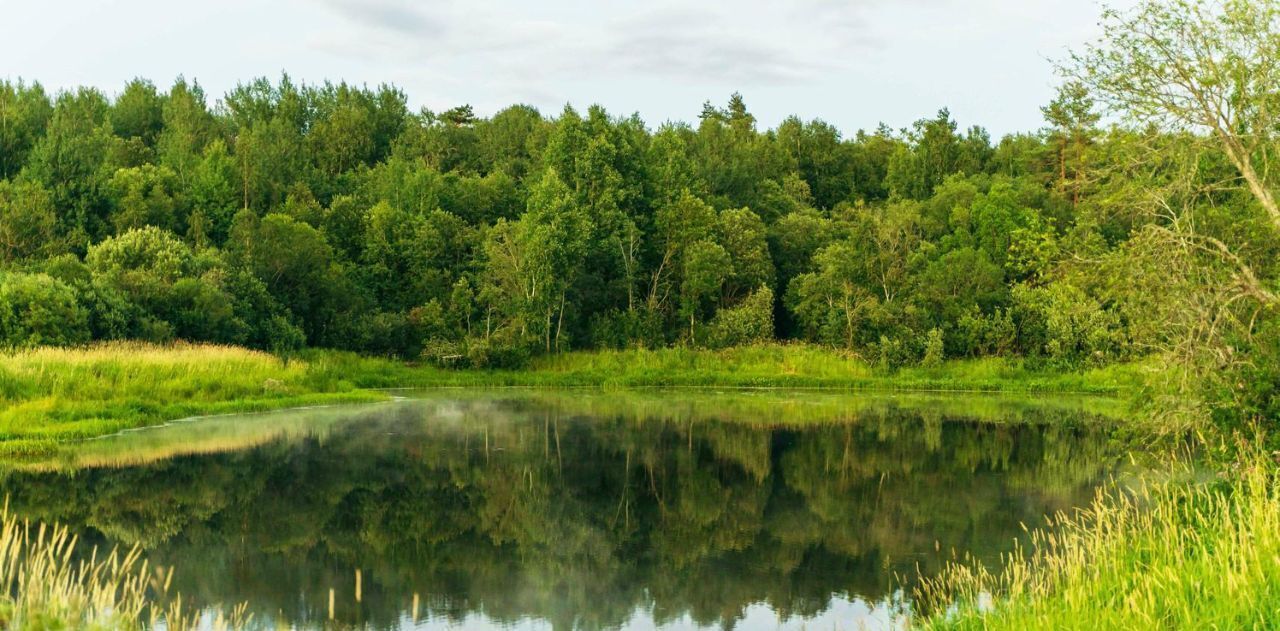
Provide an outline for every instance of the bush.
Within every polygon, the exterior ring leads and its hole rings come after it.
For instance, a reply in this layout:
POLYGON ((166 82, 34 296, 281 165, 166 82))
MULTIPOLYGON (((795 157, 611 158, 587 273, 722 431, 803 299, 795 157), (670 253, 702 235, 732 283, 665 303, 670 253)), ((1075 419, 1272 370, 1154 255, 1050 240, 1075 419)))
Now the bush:
POLYGON ((279 314, 268 318, 261 325, 263 339, 270 341, 268 347, 272 352, 279 353, 299 350, 303 348, 306 342, 306 338, 304 332, 287 318, 279 314))
POLYGON ((923 368, 934 369, 940 367, 945 357, 943 338, 941 330, 937 328, 933 328, 928 334, 925 343, 925 350, 921 365, 923 368))
POLYGON ((11 347, 32 347, 42 345, 68 345, 84 343, 90 338, 86 313, 78 303, 73 288, 45 274, 0 273, 0 344, 11 347))
POLYGON ((466 339, 465 348, 466 366, 474 368, 507 369, 517 369, 525 367, 539 348, 538 340, 524 338, 512 330, 501 330, 488 337, 474 337, 466 339))
POLYGON ((1017 286, 1013 292, 1021 341, 1027 353, 1045 355, 1059 362, 1072 364, 1083 362, 1097 365, 1125 357, 1124 349, 1127 345, 1125 329, 1118 314, 1105 308, 1077 287, 1061 283, 1056 283, 1041 287, 1017 286))
POLYGON ((663 322, 661 314, 647 309, 635 309, 633 310, 614 310, 593 318, 591 326, 591 338, 596 347, 617 349, 632 348, 655 348, 663 346, 666 342, 663 331, 663 322))
POLYGON ((423 342, 420 357, 423 361, 439 367, 459 367, 467 364, 466 349, 464 343, 444 338, 429 338, 423 342))
POLYGON ((975 307, 964 313, 956 325, 956 340, 951 349, 960 354, 975 356, 990 355, 1007 355, 1014 349, 1017 339, 1017 329, 1010 310, 997 308, 990 315, 984 315, 975 307))
POLYGON ((878 368, 883 371, 891 371, 914 362, 918 356, 918 349, 913 352, 912 345, 905 343, 901 340, 882 335, 873 349, 876 355, 878 368))
POLYGON ((761 286, 736 307, 718 310, 710 326, 708 341, 711 346, 721 348, 762 343, 772 340, 774 335, 774 293, 766 286, 761 286))

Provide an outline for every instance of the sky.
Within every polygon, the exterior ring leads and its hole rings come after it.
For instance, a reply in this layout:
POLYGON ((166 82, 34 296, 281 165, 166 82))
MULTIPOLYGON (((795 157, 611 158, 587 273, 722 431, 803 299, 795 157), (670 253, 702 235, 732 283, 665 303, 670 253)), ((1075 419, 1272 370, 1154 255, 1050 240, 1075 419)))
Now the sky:
MULTIPOLYGON (((580 109, 598 103, 617 116, 638 113, 652 128, 665 121, 695 121, 704 101, 724 104, 732 92, 740 92, 762 126, 773 127, 790 114, 829 121, 847 134, 884 123, 897 130, 946 106, 962 127, 979 123, 996 135, 1042 128, 1040 108, 1052 98, 1056 81, 1052 63, 1096 37, 1101 6, 1092 0, 702 0, 697 2, 585 0, 441 0, 418 2, 407 0, 0 0, 0 78, 34 80, 53 91, 91 84, 114 96, 130 78, 145 77, 166 89, 177 76, 198 80, 213 103, 238 83, 260 76, 278 78, 283 71, 299 82, 344 81, 372 86, 388 82, 405 90, 411 107, 438 111, 469 102, 482 116, 516 103, 532 104, 545 114, 556 114, 568 103, 580 109)), ((1134 0, 1118 0, 1109 4, 1123 8, 1134 0)))

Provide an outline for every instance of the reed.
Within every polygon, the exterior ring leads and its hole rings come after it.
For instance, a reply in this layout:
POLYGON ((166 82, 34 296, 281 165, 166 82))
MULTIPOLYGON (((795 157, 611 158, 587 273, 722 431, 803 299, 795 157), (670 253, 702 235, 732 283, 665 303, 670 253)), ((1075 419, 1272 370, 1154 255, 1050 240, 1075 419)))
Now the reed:
POLYGON ((1280 627, 1280 475, 1272 458, 1255 453, 1242 465, 1211 483, 1168 480, 1143 486, 1134 493, 1115 486, 1101 493, 1089 508, 1075 514, 1061 514, 1032 535, 1030 543, 993 570, 969 563, 956 563, 935 580, 925 582, 918 595, 920 601, 944 607, 939 613, 918 623, 921 628, 962 630, 1081 629, 1258 629, 1280 627))
POLYGON ((198 610, 185 611, 181 595, 170 598, 167 593, 174 571, 150 567, 136 547, 125 552, 115 549, 102 556, 95 548, 86 555, 80 555, 78 538, 65 526, 37 524, 19 520, 5 507, 0 514, 0 629, 98 629, 103 630, 157 628, 178 631, 200 628, 224 629, 243 628, 249 621, 245 605, 236 607, 227 615, 217 614, 205 620, 198 610))

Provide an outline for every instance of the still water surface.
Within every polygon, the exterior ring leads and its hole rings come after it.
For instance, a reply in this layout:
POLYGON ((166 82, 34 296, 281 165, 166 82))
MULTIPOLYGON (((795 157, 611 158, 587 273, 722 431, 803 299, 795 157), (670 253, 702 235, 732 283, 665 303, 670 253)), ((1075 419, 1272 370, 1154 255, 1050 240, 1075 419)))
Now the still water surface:
POLYGON ((1044 515, 1086 504, 1098 485, 1132 467, 1086 401, 1029 402, 987 398, 861 397, 815 393, 776 393, 445 391, 378 405, 215 418, 92 441, 38 467, 0 472, 0 489, 19 515, 68 523, 93 544, 144 545, 151 564, 176 568, 173 589, 209 608, 246 602, 260 628, 649 629, 653 628, 820 629, 895 628, 910 611, 910 588, 919 575, 934 575, 948 559, 969 556, 993 562, 1044 515))

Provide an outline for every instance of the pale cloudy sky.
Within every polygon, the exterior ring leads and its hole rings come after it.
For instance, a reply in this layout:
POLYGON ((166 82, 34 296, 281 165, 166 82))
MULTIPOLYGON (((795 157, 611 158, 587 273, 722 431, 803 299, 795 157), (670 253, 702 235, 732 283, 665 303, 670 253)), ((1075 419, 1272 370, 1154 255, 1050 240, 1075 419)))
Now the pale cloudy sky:
POLYGON ((695 120, 704 100, 722 103, 736 89, 762 124, 773 126, 789 114, 827 120, 848 133, 884 122, 897 129, 946 105, 962 125, 983 124, 996 135, 1041 127, 1039 107, 1051 98, 1055 79, 1050 61, 1096 36, 1101 5, 1092 0, 741 0, 667 1, 365 0, 0 0, 0 78, 37 80, 52 90, 91 84, 114 94, 130 77, 143 76, 166 88, 179 74, 200 81, 213 101, 239 81, 286 72, 299 81, 341 80, 372 85, 388 81, 405 89, 411 106, 439 110, 467 102, 486 115, 515 102, 529 103, 553 115, 566 103, 582 108, 597 102, 616 115, 638 112, 652 126, 667 120, 695 120))

